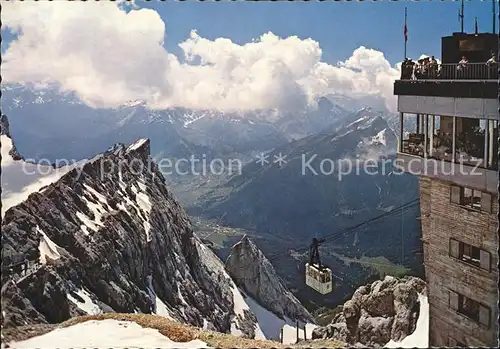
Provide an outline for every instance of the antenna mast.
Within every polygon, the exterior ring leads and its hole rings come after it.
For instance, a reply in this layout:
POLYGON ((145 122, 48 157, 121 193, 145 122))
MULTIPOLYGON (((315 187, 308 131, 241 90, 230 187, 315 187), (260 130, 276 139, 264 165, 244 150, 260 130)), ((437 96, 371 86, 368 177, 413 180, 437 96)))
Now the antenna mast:
POLYGON ((459 10, 459 18, 461 22, 461 33, 464 33, 464 0, 462 0, 461 3, 461 10, 459 10))
POLYGON ((493 28, 492 32, 495 33, 496 33, 496 0, 492 0, 492 16, 493 22, 492 20, 493 28))

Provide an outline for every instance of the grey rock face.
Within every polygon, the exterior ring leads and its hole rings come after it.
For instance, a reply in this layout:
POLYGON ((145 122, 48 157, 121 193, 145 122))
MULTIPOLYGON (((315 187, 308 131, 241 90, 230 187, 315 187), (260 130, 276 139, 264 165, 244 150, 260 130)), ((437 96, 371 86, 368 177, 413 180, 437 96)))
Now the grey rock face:
MULTIPOLYGON (((2 114, 1 116, 0 114, 0 135, 4 135, 10 138, 11 139, 9 122, 7 116, 2 114)), ((12 148, 8 155, 11 155, 14 160, 23 160, 23 158, 18 152, 14 144, 12 148)))
POLYGON ((334 318, 331 324, 314 329, 312 339, 337 339, 352 345, 359 343, 368 346, 382 346, 391 340, 400 341, 415 330, 420 308, 418 293, 425 293, 426 286, 425 281, 414 277, 406 277, 399 279, 387 275, 384 280, 378 280, 369 285, 359 287, 354 293, 351 299, 346 302, 343 307, 343 312, 334 318))
POLYGON ((9 323, 12 326, 20 326, 28 324, 47 323, 44 317, 34 307, 29 300, 25 298, 18 286, 12 280, 2 285, 1 293, 2 295, 2 327, 9 323), (4 302, 4 298, 9 301, 4 302))
POLYGON ((239 323, 238 329, 242 331, 245 335, 246 338, 254 338, 257 320, 255 314, 245 309, 244 311, 243 309, 243 315, 238 315, 238 325, 239 323))
POLYGON ((313 317, 284 285, 269 261, 253 242, 245 235, 240 241, 232 247, 231 253, 227 259, 226 264, 226 268, 236 284, 263 306, 277 315, 281 318, 287 317, 293 320, 297 320, 310 323, 314 323, 313 317))
POLYGON ((10 138, 11 138, 10 133, 10 128, 8 119, 6 115, 2 114, 1 116, 0 114, 0 135, 4 135, 10 138))
MULTIPOLYGON (((14 274, 2 276, 2 307, 7 313, 2 325, 6 327, 30 323, 57 323, 89 311, 77 306, 86 298, 100 312, 150 313, 162 301, 170 316, 182 322, 223 332, 229 332, 235 315, 231 281, 219 259, 194 236, 188 217, 166 186, 164 178, 149 156, 150 147, 148 139, 127 148, 123 145, 117 145, 86 163, 83 167, 70 171, 59 180, 39 192, 32 193, 26 201, 6 211, 1 227, 3 238, 2 269, 14 274), (16 265, 26 260, 35 265, 34 269, 14 279, 16 265), (53 244, 52 252, 46 252, 49 242, 53 244)), ((241 330, 249 337, 253 336, 256 320, 251 312, 244 320, 247 325, 241 330)))
POLYGON ((357 341, 366 345, 370 346, 374 346, 381 345, 386 343, 390 340, 391 336, 391 329, 393 321, 391 317, 386 317, 380 316, 374 317, 370 316, 367 312, 363 312, 363 313, 360 319, 356 335, 357 335, 357 341))

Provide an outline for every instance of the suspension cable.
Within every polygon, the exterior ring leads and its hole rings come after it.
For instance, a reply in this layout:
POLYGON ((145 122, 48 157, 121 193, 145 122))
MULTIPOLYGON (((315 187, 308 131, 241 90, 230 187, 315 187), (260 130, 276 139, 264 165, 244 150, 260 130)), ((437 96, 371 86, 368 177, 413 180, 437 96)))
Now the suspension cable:
MULTIPOLYGON (((347 234, 357 230, 365 225, 379 221, 395 215, 401 212, 405 209, 414 207, 418 205, 419 198, 417 198, 412 200, 397 207, 390 211, 370 219, 364 221, 358 224, 353 226, 331 234, 325 236, 320 239, 325 239, 325 242, 329 241, 330 242, 336 241, 342 238, 347 235, 347 234)), ((288 253, 292 250, 296 252, 306 251, 310 246, 303 247, 304 245, 297 248, 291 248, 286 251, 279 253, 273 255, 268 258, 269 261, 274 261, 279 257, 284 255, 288 253)))

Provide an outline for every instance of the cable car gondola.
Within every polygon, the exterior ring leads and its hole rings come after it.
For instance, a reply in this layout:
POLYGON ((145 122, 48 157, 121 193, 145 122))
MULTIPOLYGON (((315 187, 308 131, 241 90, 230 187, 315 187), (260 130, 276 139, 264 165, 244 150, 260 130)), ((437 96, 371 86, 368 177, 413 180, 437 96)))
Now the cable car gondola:
POLYGON ((306 273, 305 277, 306 281, 306 285, 310 287, 316 291, 324 295, 329 293, 333 291, 333 283, 332 274, 331 270, 327 267, 321 264, 319 253, 319 244, 325 241, 325 239, 319 240, 313 237, 312 243, 309 248, 309 263, 306 263, 306 273))

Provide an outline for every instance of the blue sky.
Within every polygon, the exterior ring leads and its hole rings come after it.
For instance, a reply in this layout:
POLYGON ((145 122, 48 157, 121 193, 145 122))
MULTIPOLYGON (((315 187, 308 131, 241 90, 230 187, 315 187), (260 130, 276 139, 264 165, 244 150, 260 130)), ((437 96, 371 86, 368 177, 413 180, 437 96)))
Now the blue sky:
MULTIPOLYGON (((348 58, 355 49, 362 45, 382 51, 392 64, 403 59, 404 51, 403 30, 405 5, 408 9, 408 25, 409 37, 407 47, 408 56, 416 57, 423 53, 440 56, 441 42, 440 37, 460 31, 460 24, 458 20, 459 1, 430 1, 324 2, 267 2, 263 3, 247 2, 200 2, 196 1, 176 2, 137 1, 138 6, 153 8, 158 11, 166 23, 167 38, 165 45, 169 51, 181 55, 177 44, 187 38, 191 29, 197 29, 200 36, 211 39, 226 37, 237 43, 243 44, 269 31, 283 37, 295 35, 301 38, 311 38, 319 42, 323 50, 323 61, 331 63, 348 58)), ((479 32, 492 32, 492 1, 465 1, 465 31, 474 32, 474 18, 478 16, 479 32)))
MULTIPOLYGON (((347 59, 354 50, 361 45, 381 51, 392 64, 402 59, 404 55, 403 26, 404 22, 404 8, 408 7, 408 25, 409 37, 407 45, 407 56, 416 57, 423 53, 440 56, 441 43, 440 38, 455 31, 461 31, 458 16, 460 1, 449 0, 407 1, 387 1, 297 2, 252 2, 240 1, 236 2, 162 1, 150 1, 136 0, 137 6, 155 9, 166 23, 167 38, 165 43, 166 49, 180 57, 183 53, 177 45, 186 39, 192 29, 196 29, 201 36, 210 39, 221 37, 230 38, 233 42, 244 44, 269 31, 282 37, 295 35, 303 39, 311 38, 318 42, 323 50, 323 61, 331 63, 347 59)), ((474 32, 474 17, 478 18, 479 32, 492 32, 492 0, 465 0, 465 31, 474 32)), ((2 51, 3 53, 13 37, 6 31, 2 30, 3 39, 2 51)), ((497 1, 497 29, 498 31, 498 0, 497 1)))

